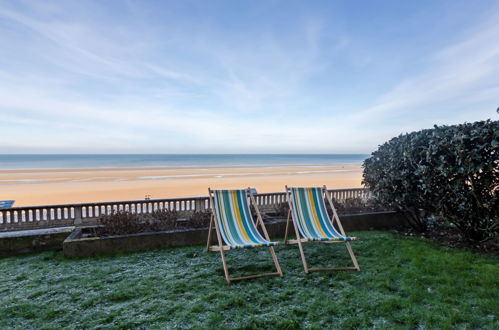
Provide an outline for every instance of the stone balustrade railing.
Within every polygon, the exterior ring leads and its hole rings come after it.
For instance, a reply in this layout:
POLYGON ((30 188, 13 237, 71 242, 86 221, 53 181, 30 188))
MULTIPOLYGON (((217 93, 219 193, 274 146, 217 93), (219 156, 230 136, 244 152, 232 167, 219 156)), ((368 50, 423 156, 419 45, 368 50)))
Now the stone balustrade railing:
MULTIPOLYGON (((111 214, 117 211, 127 211, 138 214, 144 214, 163 209, 176 210, 185 215, 190 212, 207 210, 209 206, 209 199, 206 195, 202 197, 196 197, 161 199, 137 200, 74 204, 16 207, 0 210, 0 231, 49 228, 67 226, 77 226, 94 224, 99 216, 111 214)), ((286 201, 285 192, 255 194, 256 202, 263 211, 275 208, 286 201)), ((327 191, 336 200, 343 200, 351 198, 365 198, 369 197, 369 190, 362 188, 353 189, 333 189, 327 191)))

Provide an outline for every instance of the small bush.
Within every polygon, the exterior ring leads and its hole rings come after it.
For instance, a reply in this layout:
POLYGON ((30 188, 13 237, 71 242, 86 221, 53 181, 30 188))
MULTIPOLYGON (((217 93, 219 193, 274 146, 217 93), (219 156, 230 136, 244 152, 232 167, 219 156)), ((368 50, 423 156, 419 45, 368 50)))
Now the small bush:
POLYGON ((102 224, 104 228, 99 228, 98 231, 100 235, 122 235, 141 232, 145 229, 145 223, 139 219, 138 215, 125 211, 116 211, 109 215, 104 215, 100 216, 98 220, 100 224, 102 224))
POLYGON ((116 211, 109 215, 104 215, 99 217, 98 221, 103 227, 95 229, 95 234, 100 236, 105 235, 122 235, 145 232, 153 232, 170 230, 176 228, 178 213, 174 210, 157 210, 150 214, 136 214, 126 211, 116 211))
POLYGON ((289 204, 288 202, 284 202, 279 204, 274 207, 274 212, 271 214, 277 217, 283 218, 287 218, 289 213, 289 204))
MULTIPOLYGON (((353 214, 374 212, 383 211, 389 210, 389 208, 382 205, 372 198, 366 199, 359 197, 353 198, 348 198, 344 200, 337 200, 333 198, 333 204, 338 214, 353 214)), ((326 205, 328 212, 331 217, 333 214, 328 202, 326 200, 326 205)))
POLYGON ((184 221, 179 221, 179 213, 175 210, 162 209, 154 211, 150 214, 136 214, 125 211, 117 211, 110 215, 103 215, 97 220, 104 226, 100 228, 96 228, 94 234, 99 236, 106 235, 123 235, 144 232, 154 232, 172 230, 178 228, 203 228, 209 226, 211 211, 207 210, 203 211, 195 211, 190 214, 189 218, 184 221))
POLYGON ((178 213, 176 210, 162 209, 160 210, 156 210, 151 213, 149 221, 148 221, 151 231, 162 231, 174 229, 177 225, 178 213))
POLYGON ((210 222, 211 216, 211 211, 207 210, 203 211, 194 211, 191 215, 188 222, 189 226, 189 227, 198 228, 208 227, 210 222))

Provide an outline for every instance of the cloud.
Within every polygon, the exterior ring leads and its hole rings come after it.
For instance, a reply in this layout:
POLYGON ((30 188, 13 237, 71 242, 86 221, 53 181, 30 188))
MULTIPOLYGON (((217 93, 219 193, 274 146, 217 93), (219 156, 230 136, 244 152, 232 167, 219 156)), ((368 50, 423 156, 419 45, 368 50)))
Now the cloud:
POLYGON ((160 27, 124 14, 120 8, 114 16, 104 3, 76 3, 77 10, 70 10, 73 4, 28 2, 21 6, 0 1, 0 33, 0 42, 11 46, 0 54, 0 102, 0 152, 147 152, 167 152, 236 153, 253 152, 326 153, 368 152, 387 139, 404 131, 428 127, 435 123, 449 123, 487 118, 492 102, 497 102, 499 67, 499 28, 497 15, 463 32, 461 41, 436 48, 422 59, 424 66, 409 75, 400 75, 395 85, 389 85, 380 77, 371 82, 385 87, 378 98, 364 98, 361 94, 346 100, 353 104, 367 104, 365 108, 349 106, 347 111, 336 97, 345 89, 355 89, 359 81, 341 79, 348 75, 348 62, 356 69, 369 70, 374 60, 359 66, 358 58, 376 58, 366 54, 344 58, 340 57, 353 52, 354 36, 333 34, 326 15, 305 13, 291 25, 293 30, 286 34, 280 29, 256 22, 245 30, 224 29, 208 21, 193 22, 171 14, 160 27))
POLYGON ((428 55, 428 66, 423 72, 405 79, 381 97, 381 101, 367 109, 354 114, 348 119, 363 124, 370 121, 381 121, 392 116, 406 115, 409 121, 418 113, 422 115, 417 121, 404 126, 414 129, 429 127, 437 120, 439 124, 450 123, 458 123, 466 120, 471 121, 493 117, 494 104, 498 102, 499 78, 499 26, 499 15, 494 14, 487 21, 474 28, 458 43, 446 46, 428 55))

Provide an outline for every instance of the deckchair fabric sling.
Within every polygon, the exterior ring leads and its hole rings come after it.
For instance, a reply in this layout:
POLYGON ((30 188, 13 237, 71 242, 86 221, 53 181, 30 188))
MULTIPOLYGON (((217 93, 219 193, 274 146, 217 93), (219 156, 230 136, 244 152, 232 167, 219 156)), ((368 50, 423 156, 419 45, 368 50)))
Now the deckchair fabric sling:
POLYGON ((331 222, 324 201, 322 188, 316 187, 310 188, 290 188, 291 200, 293 207, 294 216, 298 219, 298 228, 302 236, 311 240, 317 241, 330 240, 336 240, 345 241, 356 240, 356 237, 349 237, 341 235, 334 227, 331 222))
POLYGON ((226 280, 229 284, 233 281, 266 276, 283 276, 277 257, 273 248, 279 242, 271 242, 267 231, 251 189, 243 190, 214 190, 208 189, 209 193, 210 204, 212 212, 208 234, 207 247, 207 251, 218 251, 220 252, 226 280), (230 277, 229 271, 224 251, 245 247, 266 247, 270 253, 276 268, 276 272, 251 275, 239 277, 230 277), (213 226, 215 228, 218 245, 211 245, 212 230, 213 226), (255 224, 250 208, 249 199, 255 209, 257 220, 255 224), (258 225, 262 231, 263 235, 257 230, 258 225))
POLYGON ((261 246, 271 246, 278 245, 278 242, 271 242, 263 238, 258 231, 252 218, 246 190, 213 190, 214 203, 214 207, 222 238, 226 245, 232 248, 237 248, 261 246))

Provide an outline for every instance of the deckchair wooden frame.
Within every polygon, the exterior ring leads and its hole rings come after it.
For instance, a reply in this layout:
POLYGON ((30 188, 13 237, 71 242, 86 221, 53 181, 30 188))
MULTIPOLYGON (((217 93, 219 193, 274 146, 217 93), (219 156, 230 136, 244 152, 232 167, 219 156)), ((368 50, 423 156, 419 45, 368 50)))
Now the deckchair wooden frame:
MULTIPOLYGON (((208 188, 211 213, 210 224, 208 234, 207 247, 207 251, 220 251, 225 277, 228 284, 234 281, 269 276, 278 276, 282 277, 283 273, 276 255, 273 246, 268 246, 268 248, 276 268, 277 272, 256 274, 252 275, 237 277, 230 277, 228 266, 224 251, 228 251, 234 249, 229 246, 224 244, 221 235, 218 221, 215 221, 216 213, 214 207, 214 201, 211 188, 208 188), (211 245, 212 239, 212 234, 213 222, 215 228, 218 245, 211 245)), ((264 237, 268 242, 270 239, 254 196, 249 188, 246 188, 246 193, 250 198, 251 203, 254 207, 257 215, 256 227, 260 226, 262 230, 264 237)))
MULTIPOLYGON (((291 199, 291 191, 286 184, 285 188, 287 200, 289 205, 289 209, 284 238, 285 244, 298 244, 299 249, 305 273, 320 271, 349 270, 355 270, 360 271, 360 267, 354 254, 349 241, 333 240, 315 241, 305 237, 301 237, 297 224, 299 220, 296 217, 291 199), (343 267, 321 268, 309 268, 306 260, 302 244, 309 242, 317 242, 325 244, 340 243, 345 243, 346 247, 354 266, 352 267, 343 267), (291 217, 293 220, 294 229, 296 234, 296 239, 292 239, 288 240, 289 224, 291 217)), ((333 212, 332 222, 333 227, 336 221, 341 234, 346 237, 347 237, 332 201, 331 197, 327 192, 325 184, 322 188, 322 194, 325 195, 333 212)))

